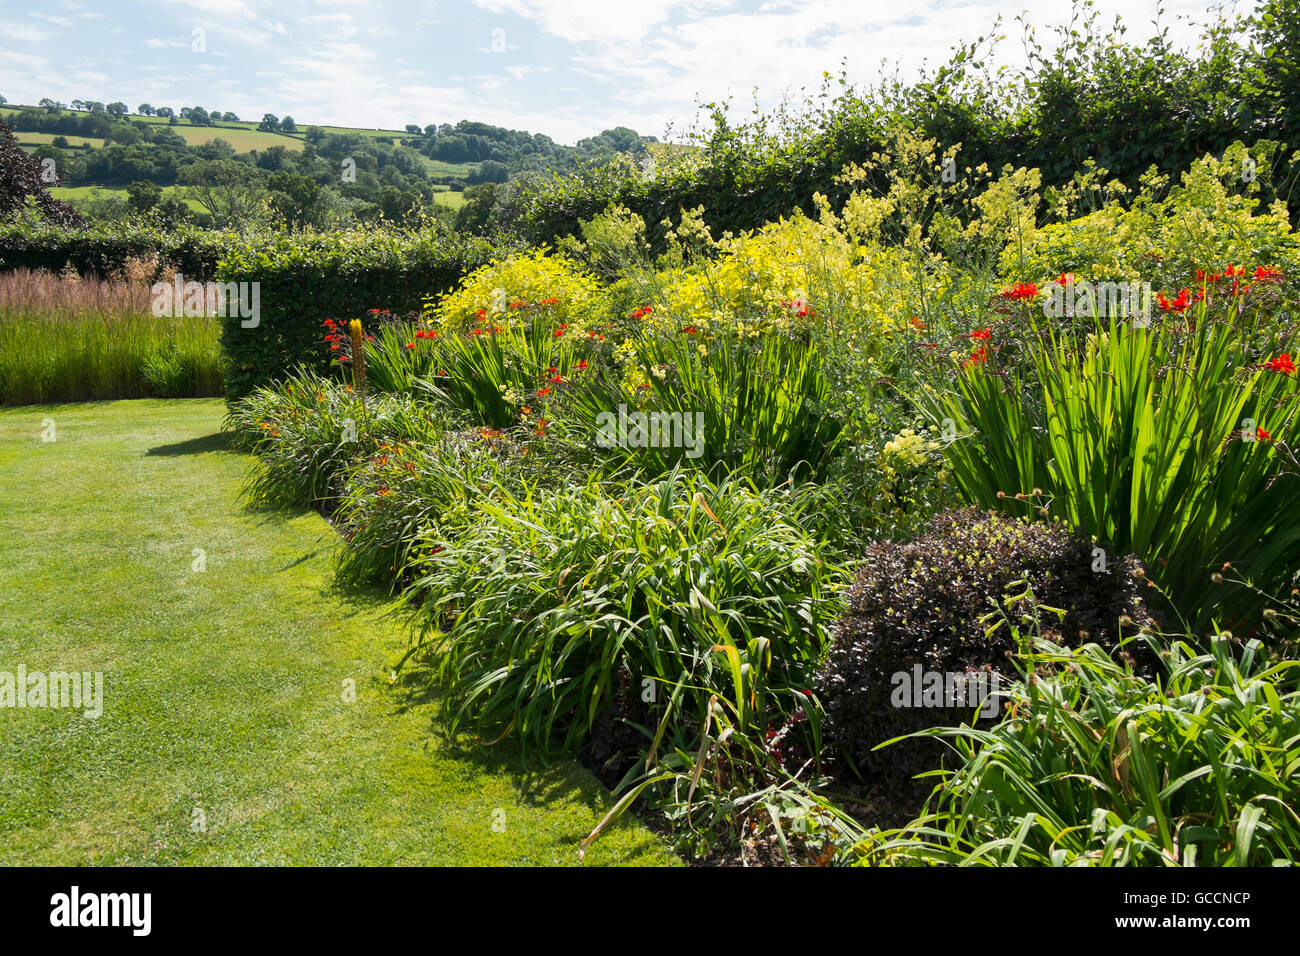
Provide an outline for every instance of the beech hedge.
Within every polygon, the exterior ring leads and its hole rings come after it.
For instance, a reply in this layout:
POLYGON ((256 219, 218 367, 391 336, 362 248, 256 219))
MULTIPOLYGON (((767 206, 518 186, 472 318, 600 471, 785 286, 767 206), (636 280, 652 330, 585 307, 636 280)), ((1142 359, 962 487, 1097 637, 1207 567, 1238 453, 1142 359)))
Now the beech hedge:
POLYGON ((222 346, 226 368, 227 400, 237 400, 258 386, 281 380, 301 365, 323 374, 329 367, 322 324, 327 319, 366 321, 371 310, 382 309, 399 315, 420 310, 426 298, 449 291, 464 274, 488 262, 497 250, 486 239, 458 234, 437 226, 411 234, 368 229, 318 234, 282 234, 252 238, 233 244, 218 265, 216 280, 223 283, 249 283, 243 301, 256 301, 259 313, 250 319, 232 308, 222 319, 222 346))

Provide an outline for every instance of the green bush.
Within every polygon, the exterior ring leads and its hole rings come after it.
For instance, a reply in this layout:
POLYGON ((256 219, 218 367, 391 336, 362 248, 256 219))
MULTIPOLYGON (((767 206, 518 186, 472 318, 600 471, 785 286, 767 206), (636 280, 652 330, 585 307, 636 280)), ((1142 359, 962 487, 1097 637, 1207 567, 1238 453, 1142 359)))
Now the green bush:
POLYGON ((1293 807, 1300 782, 1300 691, 1295 690, 1300 661, 1268 663, 1257 640, 1236 647, 1228 638, 1214 638, 1207 654, 1179 641, 1167 650, 1169 677, 1158 682, 1135 675, 1094 644, 1068 651, 1041 641, 1026 658, 1025 678, 1010 685, 1007 718, 991 729, 964 727, 924 731, 926 738, 946 741, 955 749, 961 764, 945 774, 929 811, 902 828, 859 844, 859 862, 878 865, 1223 866, 1295 865, 1300 859, 1300 818, 1293 807))
POLYGON ((572 750, 582 744, 605 712, 620 704, 635 721, 639 750, 693 748, 717 697, 730 702, 738 731, 758 735, 790 711, 789 695, 803 690, 823 650, 839 571, 819 558, 819 542, 801 526, 801 504, 793 495, 757 492, 740 480, 715 485, 699 474, 673 473, 656 484, 604 488, 599 485, 517 494, 501 489, 474 502, 468 520, 458 520, 455 534, 426 536, 415 563, 419 576, 409 591, 425 645, 434 654, 448 729, 470 726, 491 739, 508 734, 534 746, 572 750))
POLYGON ((244 327, 246 320, 237 315, 223 319, 222 346, 226 362, 227 397, 236 400, 258 386, 285 379, 299 365, 322 373, 329 365, 328 351, 321 345, 323 319, 364 319, 371 310, 386 309, 398 314, 418 312, 429 295, 451 288, 465 273, 486 262, 492 250, 485 240, 452 234, 437 226, 410 235, 368 228, 334 233, 279 234, 234 244, 216 270, 218 281, 258 283, 260 312, 256 326, 244 327))
POLYGON ((912 739, 883 750, 874 749, 886 740, 925 728, 970 720, 978 708, 988 718, 987 693, 953 698, 914 700, 910 692, 915 671, 942 675, 986 674, 982 690, 992 691, 992 676, 1012 674, 1016 641, 1004 626, 991 631, 984 619, 1001 608, 1015 616, 1037 613, 1027 594, 1064 615, 1042 623, 1055 639, 1070 646, 1092 638, 1114 644, 1121 636, 1121 620, 1127 618, 1126 636, 1147 620, 1133 573, 1139 566, 1131 559, 1113 558, 1100 567, 1088 540, 1046 523, 1028 523, 971 509, 939 516, 920 539, 906 543, 882 542, 869 548, 847 597, 847 611, 835 629, 828 656, 816 679, 816 692, 825 712, 824 737, 841 769, 837 775, 849 781, 855 774, 880 791, 883 815, 914 814, 928 788, 913 777, 938 767, 944 750, 936 741, 912 739))

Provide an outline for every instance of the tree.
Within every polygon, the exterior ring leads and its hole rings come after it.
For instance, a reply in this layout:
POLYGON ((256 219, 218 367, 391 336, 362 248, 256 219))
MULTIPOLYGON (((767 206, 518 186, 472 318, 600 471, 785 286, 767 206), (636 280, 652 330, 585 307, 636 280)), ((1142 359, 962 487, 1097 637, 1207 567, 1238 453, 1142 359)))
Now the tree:
POLYGON ((154 115, 154 109, 149 103, 142 103, 137 108, 137 112, 141 115, 146 116, 150 116, 154 115))
POLYGON ((145 214, 156 207, 162 198, 163 192, 160 186, 148 180, 140 180, 127 185, 128 202, 136 213, 145 214))
POLYGON ((44 109, 49 113, 57 113, 62 109, 63 105, 50 98, 41 98, 38 102, 38 106, 44 109))
POLYGON ((415 124, 407 124, 405 127, 406 132, 415 135, 420 135, 423 131, 419 125, 415 124))
POLYGON ((464 191, 465 203, 457 212, 455 224, 457 230, 483 236, 487 233, 496 192, 496 186, 490 182, 479 185, 471 186, 464 191))
POLYGON ((320 213, 320 184, 310 177, 290 171, 280 171, 271 175, 268 184, 271 191, 271 206, 285 222, 295 226, 306 226, 316 222, 320 213))
POLYGON ((193 111, 191 107, 182 107, 180 111, 179 115, 181 119, 188 119, 191 115, 193 111))
POLYGON ((45 219, 63 225, 81 225, 84 220, 69 204, 54 199, 49 192, 49 183, 45 175, 46 167, 40 158, 28 155, 18 144, 12 135, 13 127, 0 122, 0 219, 11 218, 31 203, 45 219))
POLYGON ((238 116, 232 112, 227 111, 222 114, 220 118, 223 122, 232 123, 236 123, 240 121, 238 116))
POLYGON ((297 130, 296 124, 291 116, 286 115, 280 124, 281 131, 288 133, 295 133, 297 130))
POLYGON ((124 117, 130 112, 125 103, 118 101, 108 104, 104 110, 116 119, 120 119, 124 117))
POLYGON ((164 106, 156 109, 155 114, 160 117, 169 118, 175 116, 174 111, 172 108, 164 106))
POLYGON ((320 144, 325 138, 326 135, 322 127, 311 125, 306 128, 305 138, 308 144, 320 144))
POLYGON ((274 114, 266 113, 263 117, 257 128, 260 131, 274 132, 279 130, 280 126, 279 119, 274 114))
POLYGON ((0 104, 5 104, 9 101, 2 95, 0 95, 0 104))
POLYGON ((199 203, 209 214, 216 227, 230 226, 243 233, 252 222, 262 193, 262 184, 256 169, 243 163, 219 160, 201 160, 181 168, 179 181, 186 186, 186 195, 199 203))
POLYGON ((204 108, 196 106, 190 110, 188 118, 191 124, 195 125, 206 126, 211 125, 210 115, 204 108))
POLYGON ((87 109, 87 105, 86 102, 80 99, 75 99, 71 101, 71 106, 74 110, 83 111, 87 109))

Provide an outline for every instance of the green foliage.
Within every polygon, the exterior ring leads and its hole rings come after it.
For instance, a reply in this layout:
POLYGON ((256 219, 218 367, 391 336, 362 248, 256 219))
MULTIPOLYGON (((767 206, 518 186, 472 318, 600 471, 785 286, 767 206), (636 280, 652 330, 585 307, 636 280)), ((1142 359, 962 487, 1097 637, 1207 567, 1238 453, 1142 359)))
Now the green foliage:
POLYGON ((221 395, 222 381, 217 322, 213 319, 162 319, 130 313, 56 316, 0 309, 0 405, 87 401, 148 397, 193 397, 221 395))
POLYGON ((27 268, 61 272, 68 267, 78 273, 105 277, 122 274, 130 261, 154 261, 157 273, 168 267, 183 274, 187 281, 207 281, 215 276, 218 262, 235 240, 235 235, 189 227, 166 229, 134 222, 93 223, 80 227, 34 226, 17 223, 0 225, 0 270, 27 268))
POLYGON ((1094 332, 1037 328, 1028 311, 1027 364, 999 369, 969 362, 956 370, 955 391, 921 390, 934 421, 950 423, 956 437, 945 450, 953 478, 969 501, 1018 514, 1051 513, 1093 536, 1112 554, 1137 553, 1174 606, 1199 628, 1213 616, 1249 617, 1256 604, 1248 595, 1211 586, 1209 575, 1229 560, 1266 592, 1290 589, 1300 528, 1290 517, 1300 505, 1300 474, 1291 446, 1300 401, 1294 374, 1265 367, 1268 361, 1297 351, 1295 327, 1276 318, 1267 282, 1246 293, 1233 293, 1222 278, 1202 302, 1189 305, 1185 315, 1153 317, 1149 328, 1132 327, 1114 316, 1096 323, 1094 332))
POLYGON ((231 246, 216 271, 219 281, 258 283, 261 313, 256 327, 245 327, 239 314, 223 319, 222 346, 227 362, 226 382, 228 398, 238 399, 257 386, 282 379, 299 364, 322 373, 328 366, 328 352, 321 347, 322 320, 363 318, 372 309, 388 309, 398 313, 417 311, 430 290, 448 289, 465 273, 485 262, 492 251, 485 241, 452 235, 438 226, 407 234, 371 229, 324 234, 309 233, 258 237, 231 246))
POLYGON ((251 502, 317 507, 328 514, 344 491, 344 475, 356 461, 375 453, 385 443, 423 436, 433 428, 427 409, 402 396, 383 396, 364 401, 350 388, 300 368, 293 380, 280 389, 260 387, 230 406, 223 427, 234 435, 237 445, 257 455, 257 464, 245 480, 244 495, 251 502))
POLYGON ((424 646, 435 655, 448 727, 471 726, 495 738, 504 732, 545 750, 581 745, 603 713, 618 700, 634 713, 646 747, 655 739, 665 748, 690 747, 717 696, 732 702, 739 728, 750 734, 765 727, 791 691, 803 687, 822 651, 837 569, 822 562, 817 541, 800 526, 800 504, 792 496, 757 492, 738 480, 714 486, 701 476, 673 473, 657 483, 606 490, 599 485, 517 494, 502 488, 475 501, 458 534, 424 537, 416 567, 420 575, 407 595, 415 610, 424 646))
POLYGON ((1267 662, 1257 640, 1238 647, 1226 638, 1214 638, 1207 654, 1179 641, 1168 649, 1169 676, 1161 682, 1138 677, 1093 644, 1069 651, 1041 641, 1026 658, 1025 678, 1011 685, 1008 717, 991 729, 964 727, 923 731, 923 736, 945 740, 957 753, 961 765, 943 774, 928 811, 905 827, 870 838, 859 845, 860 861, 879 865, 1202 866, 1294 865, 1300 857, 1300 822, 1293 799, 1300 782, 1300 691, 1296 691, 1298 661, 1267 662))

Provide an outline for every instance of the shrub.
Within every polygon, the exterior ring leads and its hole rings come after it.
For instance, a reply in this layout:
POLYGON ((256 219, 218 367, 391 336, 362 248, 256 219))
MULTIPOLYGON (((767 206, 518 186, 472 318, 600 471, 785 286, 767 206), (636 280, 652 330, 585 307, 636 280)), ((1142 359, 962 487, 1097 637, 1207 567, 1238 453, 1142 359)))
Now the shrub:
POLYGON ((468 331, 485 321, 494 325, 508 325, 518 310, 546 302, 556 323, 581 334, 602 314, 603 291, 595 277, 577 268, 566 258, 549 254, 543 249, 536 249, 526 254, 503 259, 493 259, 464 277, 455 290, 440 298, 429 296, 426 302, 426 316, 439 331, 468 331))
POLYGON ((1300 661, 1266 662, 1257 640, 1240 647, 1216 636, 1206 654, 1181 641, 1168 649, 1169 677, 1161 682, 1146 679, 1123 667, 1095 645, 1066 650, 1042 642, 1026 657, 1026 677, 1008 687, 1009 709, 1005 720, 988 730, 965 727, 925 731, 927 737, 948 741, 961 759, 935 792, 933 809, 900 829, 860 843, 860 863, 895 865, 1234 866, 1294 865, 1300 858, 1300 819, 1293 808, 1300 775, 1300 700, 1296 684, 1300 661))
POLYGON ((1058 527, 969 510, 948 513, 934 519, 925 535, 910 543, 881 542, 869 548, 847 597, 847 611, 835 629, 826 662, 817 675, 816 688, 826 714, 825 738, 846 780, 854 773, 881 791, 891 811, 912 814, 927 788, 912 777, 939 766, 943 748, 933 740, 910 740, 882 751, 873 749, 888 739, 932 726, 968 720, 984 698, 964 706, 918 706, 895 695, 903 674, 910 679, 916 670, 946 675, 976 672, 1012 674, 1015 640, 1005 627, 989 628, 983 621, 999 607, 1016 616, 1037 614, 1028 596, 1064 613, 1060 620, 1043 620, 1044 631, 1069 646, 1091 638, 1112 644, 1121 638, 1121 619, 1133 622, 1122 630, 1125 637, 1147 620, 1133 574, 1139 567, 1132 558, 1110 560, 1098 571, 1091 542, 1058 527))
POLYGON ((222 347, 225 355, 227 396, 238 399, 256 387, 286 378, 299 365, 321 373, 330 365, 327 353, 321 346, 321 324, 324 318, 363 319, 371 309, 388 309, 395 313, 417 312, 429 292, 450 287, 465 273, 486 260, 491 247, 483 240, 455 235, 439 227, 407 235, 372 228, 321 234, 308 233, 256 238, 234 246, 217 269, 219 281, 258 283, 260 312, 256 326, 246 328, 238 315, 223 319, 222 347))

